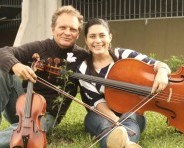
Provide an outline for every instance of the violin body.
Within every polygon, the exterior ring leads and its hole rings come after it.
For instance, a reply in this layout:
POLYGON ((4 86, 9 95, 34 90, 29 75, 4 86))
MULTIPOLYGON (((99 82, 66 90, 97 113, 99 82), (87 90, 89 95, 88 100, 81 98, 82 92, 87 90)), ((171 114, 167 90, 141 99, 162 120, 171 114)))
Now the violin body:
MULTIPOLYGON (((145 101, 150 98, 144 98, 151 93, 151 89, 153 84, 156 73, 153 68, 154 67, 143 62, 133 59, 125 59, 119 61, 114 64, 109 72, 107 79, 117 80, 118 81, 127 83, 127 87, 122 89, 123 91, 108 87, 105 87, 105 98, 110 108, 117 112, 122 113, 128 112, 138 104, 142 101, 145 101), (134 84, 133 85, 128 84, 134 84)), ((169 125, 173 126, 180 131, 184 133, 184 123, 183 125, 184 117, 184 66, 176 72, 170 75, 169 81, 169 85, 162 92, 157 95, 146 104, 139 109, 137 113, 142 115, 146 111, 152 111, 160 113, 167 117, 169 125)))
POLYGON ((11 148, 17 147, 30 148, 46 148, 47 144, 45 131, 42 131, 40 127, 40 117, 45 114, 46 108, 46 102, 44 98, 41 95, 33 93, 32 95, 31 93, 31 105, 30 107, 26 107, 28 102, 27 101, 27 94, 24 94, 19 97, 16 104, 16 110, 19 117, 19 124, 17 129, 16 130, 15 129, 11 138, 10 145, 11 148), (30 109, 30 113, 29 111, 30 109))

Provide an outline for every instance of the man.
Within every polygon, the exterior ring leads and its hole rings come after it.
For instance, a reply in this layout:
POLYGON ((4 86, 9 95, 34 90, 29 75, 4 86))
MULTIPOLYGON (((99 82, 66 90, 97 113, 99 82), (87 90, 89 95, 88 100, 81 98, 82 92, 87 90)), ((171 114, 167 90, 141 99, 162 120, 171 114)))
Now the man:
MULTIPOLYGON (((10 128, 4 131, 0 131, 0 147, 4 148, 9 147, 9 143, 13 129, 17 128, 18 117, 16 114, 16 101, 19 96, 24 93, 27 86, 24 82, 31 81, 35 84, 33 90, 37 93, 42 95, 46 99, 47 105, 46 110, 48 114, 41 120, 42 128, 47 131, 52 127, 55 121, 57 114, 59 115, 57 119, 57 123, 59 123, 66 112, 68 108, 71 103, 71 100, 67 98, 64 101, 61 107, 61 111, 58 113, 58 106, 54 102, 57 98, 59 96, 57 92, 37 82, 36 84, 37 75, 42 78, 57 86, 62 84, 62 80, 57 78, 53 75, 49 75, 49 74, 45 72, 39 71, 35 73, 30 67, 30 62, 33 61, 32 57, 34 53, 38 53, 41 59, 46 61, 50 58, 51 59, 57 58, 62 59, 67 59, 67 53, 73 53, 73 56, 76 57, 76 61, 68 64, 68 69, 75 71, 76 67, 89 55, 82 48, 78 47, 75 43, 78 38, 83 25, 83 16, 75 9, 71 6, 63 6, 54 13, 52 17, 52 22, 51 26, 53 37, 53 39, 48 39, 41 41, 37 41, 33 42, 17 47, 5 47, 0 49, 0 113, 4 113, 5 118, 13 125, 10 128), (24 79, 23 84, 18 78, 24 79)), ((77 80, 71 79, 72 83, 69 87, 68 85, 65 90, 73 96, 75 96, 77 92, 77 84, 78 86, 77 80)), ((0 119, 1 122, 1 116, 0 119)))

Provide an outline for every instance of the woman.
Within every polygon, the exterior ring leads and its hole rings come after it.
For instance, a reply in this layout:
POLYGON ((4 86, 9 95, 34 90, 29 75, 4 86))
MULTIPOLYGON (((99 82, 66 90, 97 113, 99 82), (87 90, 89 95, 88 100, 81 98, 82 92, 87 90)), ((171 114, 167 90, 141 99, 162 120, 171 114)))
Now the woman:
MULTIPOLYGON (((85 41, 87 46, 90 53, 90 58, 82 63, 79 68, 78 72, 83 74, 92 75, 105 78, 107 75, 110 68, 113 63, 120 59, 129 58, 134 58, 147 63, 154 65, 154 69, 157 73, 153 84, 151 93, 157 92, 163 90, 167 86, 168 82, 168 74, 170 74, 170 68, 166 64, 159 61, 154 60, 142 54, 132 50, 128 49, 115 48, 114 50, 110 49, 110 44, 112 39, 112 35, 108 26, 107 22, 101 19, 93 19, 88 21, 84 29, 85 41)), ((135 143, 137 143, 140 137, 140 133, 144 130, 145 124, 145 120, 144 116, 134 114, 121 124, 123 125, 116 128, 108 135, 101 140, 100 144, 102 148, 128 148, 133 147, 137 148, 142 147, 135 143), (134 131, 135 133, 131 132, 134 131)), ((109 117, 115 121, 119 121, 121 115, 109 108, 104 98, 104 90, 102 85, 97 84, 93 83, 89 83, 79 79, 81 90, 81 95, 84 102, 105 114, 109 117)), ((91 135, 96 136, 112 126, 112 123, 100 116, 93 112, 89 111, 88 112, 85 118, 85 128, 91 135)), ((128 116, 127 114, 123 114, 124 118, 128 116)))

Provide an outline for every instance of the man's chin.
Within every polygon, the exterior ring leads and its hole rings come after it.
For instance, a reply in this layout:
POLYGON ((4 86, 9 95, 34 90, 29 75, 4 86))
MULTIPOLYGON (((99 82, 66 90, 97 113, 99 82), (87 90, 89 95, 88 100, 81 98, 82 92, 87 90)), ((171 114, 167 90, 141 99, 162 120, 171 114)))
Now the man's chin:
POLYGON ((59 44, 61 48, 68 48, 74 45, 70 43, 61 43, 59 44))

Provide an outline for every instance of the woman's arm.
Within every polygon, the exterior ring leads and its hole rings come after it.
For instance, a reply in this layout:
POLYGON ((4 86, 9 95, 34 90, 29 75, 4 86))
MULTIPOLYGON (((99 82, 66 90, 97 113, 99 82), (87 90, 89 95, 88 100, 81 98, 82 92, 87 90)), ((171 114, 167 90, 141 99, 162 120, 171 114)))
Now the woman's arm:
POLYGON ((99 103, 96 107, 96 109, 103 113, 116 122, 119 120, 119 117, 115 115, 115 114, 108 106, 106 102, 101 102, 103 103, 99 103))

